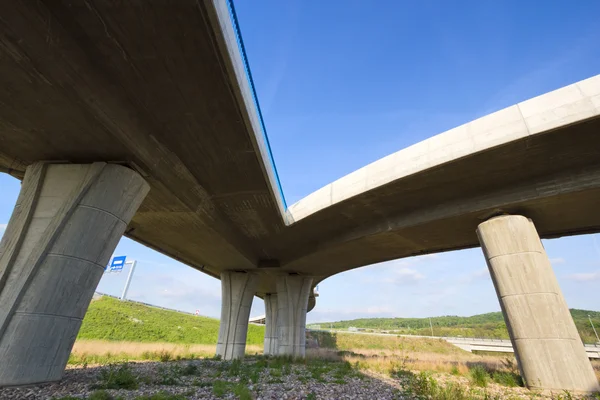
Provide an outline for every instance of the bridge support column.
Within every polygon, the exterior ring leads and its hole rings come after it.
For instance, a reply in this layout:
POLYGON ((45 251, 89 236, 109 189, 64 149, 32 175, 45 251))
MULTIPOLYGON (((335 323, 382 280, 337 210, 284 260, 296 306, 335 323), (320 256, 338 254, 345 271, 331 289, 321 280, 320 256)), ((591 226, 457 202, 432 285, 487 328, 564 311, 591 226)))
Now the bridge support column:
POLYGON ((267 294, 264 299, 266 320, 265 321, 266 327, 265 327, 264 350, 264 355, 278 355, 278 345, 279 345, 277 329, 278 305, 278 298, 277 294, 267 294))
POLYGON ((55 381, 61 378, 83 318, 106 265, 126 227, 149 190, 147 183, 134 171, 123 166, 100 163, 80 165, 35 163, 27 168, 22 187, 16 206, 0 245, 0 361, 0 386, 24 385, 55 381))
POLYGON ((224 271, 221 275, 222 300, 220 325, 216 353, 224 360, 229 360, 243 358, 245 354, 245 351, 249 317, 253 299, 258 283, 258 276, 251 273, 228 271, 224 271))
POLYGON ((288 355, 294 357, 305 357, 305 334, 306 318, 308 302, 308 298, 311 290, 312 278, 301 276, 290 276, 280 276, 277 281, 278 311, 278 328, 277 326, 279 344, 278 347, 278 355, 288 355))
POLYGON ((497 216, 479 225, 477 232, 502 309, 522 376, 529 388, 534 389, 583 392, 591 392, 599 390, 598 383, 577 330, 552 269, 551 265, 532 221, 522 216, 497 216))

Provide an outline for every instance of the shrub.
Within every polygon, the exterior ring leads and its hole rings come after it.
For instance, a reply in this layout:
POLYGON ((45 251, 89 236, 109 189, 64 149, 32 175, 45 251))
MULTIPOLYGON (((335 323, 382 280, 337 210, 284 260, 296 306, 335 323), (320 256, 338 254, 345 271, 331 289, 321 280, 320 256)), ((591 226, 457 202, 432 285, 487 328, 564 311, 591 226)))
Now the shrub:
POLYGON ((160 385, 166 385, 168 386, 177 385, 181 382, 179 376, 180 370, 176 366, 168 369, 161 366, 157 371, 157 375, 156 383, 160 385))
POLYGON ((488 383, 490 377, 488 373, 484 367, 480 365, 476 365, 469 370, 470 379, 472 383, 477 386, 482 387, 486 387, 488 383))
POLYGON ((523 386, 523 382, 521 377, 517 374, 510 372, 496 371, 498 372, 494 372, 492 377, 493 381, 501 385, 511 387, 523 386))
POLYGON ((162 362, 167 362, 171 360, 172 359, 172 355, 169 351, 165 350, 161 350, 159 354, 159 360, 162 362))
POLYGON ((88 397, 88 400, 113 400, 114 398, 113 396, 104 390, 98 390, 94 392, 88 397))
POLYGON ((238 396, 239 400, 252 400, 252 395, 248 387, 241 383, 239 383, 233 387, 233 393, 237 396, 238 396))
POLYGON ((181 369, 181 374, 185 376, 189 376, 194 375, 198 372, 198 366, 190 362, 186 366, 181 369))
POLYGON ((182 395, 169 394, 169 393, 163 391, 152 395, 147 395, 135 397, 135 400, 186 400, 186 398, 182 395))
POLYGON ((229 386, 228 382, 217 380, 213 382, 213 394, 218 397, 223 397, 229 390, 229 386))
POLYGON ((139 385, 137 381, 137 377, 133 374, 131 370, 127 364, 123 364, 119 366, 110 364, 107 368, 102 369, 100 373, 100 381, 92 388, 103 389, 123 389, 132 390, 137 389, 139 385))

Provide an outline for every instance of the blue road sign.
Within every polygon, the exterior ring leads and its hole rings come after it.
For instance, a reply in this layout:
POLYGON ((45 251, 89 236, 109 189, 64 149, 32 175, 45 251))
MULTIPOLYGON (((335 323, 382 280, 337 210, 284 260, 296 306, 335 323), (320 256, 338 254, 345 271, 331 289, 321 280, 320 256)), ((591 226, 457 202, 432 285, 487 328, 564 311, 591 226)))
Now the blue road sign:
POLYGON ((113 258, 111 263, 109 266, 109 272, 121 272, 123 269, 124 265, 126 261, 126 256, 118 256, 113 258))

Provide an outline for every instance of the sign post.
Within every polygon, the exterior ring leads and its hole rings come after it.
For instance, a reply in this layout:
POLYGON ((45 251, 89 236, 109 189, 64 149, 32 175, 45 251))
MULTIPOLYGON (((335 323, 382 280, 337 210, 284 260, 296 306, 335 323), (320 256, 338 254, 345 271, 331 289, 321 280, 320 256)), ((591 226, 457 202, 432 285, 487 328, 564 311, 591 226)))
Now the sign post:
POLYGON ((122 294, 120 299, 125 301, 127 294, 135 269, 136 265, 136 260, 132 260, 134 261, 126 262, 126 264, 131 264, 131 268, 128 275, 122 294))

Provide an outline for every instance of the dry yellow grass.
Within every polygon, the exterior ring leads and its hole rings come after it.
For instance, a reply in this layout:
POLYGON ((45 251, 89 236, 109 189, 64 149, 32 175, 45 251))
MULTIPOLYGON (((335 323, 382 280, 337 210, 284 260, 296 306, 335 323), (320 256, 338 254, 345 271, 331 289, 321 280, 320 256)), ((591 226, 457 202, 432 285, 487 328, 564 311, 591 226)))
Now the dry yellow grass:
MULTIPOLYGON (((191 345, 168 343, 147 343, 120 341, 120 342, 96 340, 77 340, 71 353, 70 364, 77 364, 86 363, 91 364, 124 361, 141 360, 179 359, 212 357, 215 355, 216 345, 191 345)), ((246 346, 246 353, 251 355, 258 354, 262 354, 263 346, 253 345, 246 346)))
POLYGON ((441 354, 436 352, 416 351, 373 350, 356 348, 341 352, 331 349, 322 349, 309 349, 306 357, 347 361, 357 366, 361 369, 373 371, 379 373, 386 374, 395 369, 404 369, 418 371, 430 371, 466 374, 470 366, 476 364, 483 364, 494 370, 503 369, 503 360, 510 359, 514 362, 514 357, 506 354, 502 357, 477 355, 463 351, 454 352, 450 354, 441 354))

